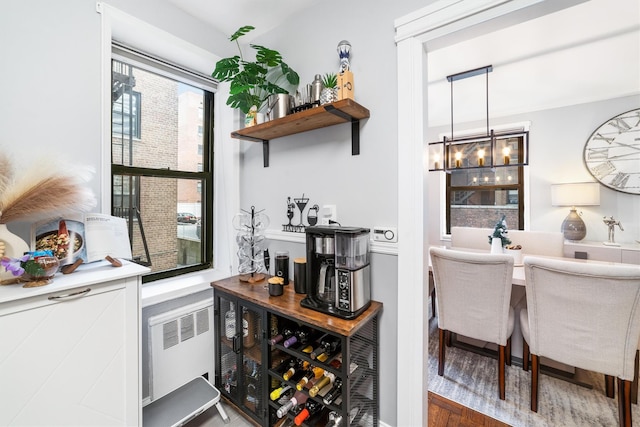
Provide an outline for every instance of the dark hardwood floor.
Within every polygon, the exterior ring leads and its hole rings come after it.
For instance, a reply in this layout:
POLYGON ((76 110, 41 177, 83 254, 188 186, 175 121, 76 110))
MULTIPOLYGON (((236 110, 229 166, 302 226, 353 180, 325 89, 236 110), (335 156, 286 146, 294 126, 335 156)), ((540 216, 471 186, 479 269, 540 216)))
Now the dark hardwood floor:
POLYGON ((428 427, 456 427, 460 426, 469 427, 509 427, 509 425, 482 414, 443 397, 430 392, 428 394, 428 427))

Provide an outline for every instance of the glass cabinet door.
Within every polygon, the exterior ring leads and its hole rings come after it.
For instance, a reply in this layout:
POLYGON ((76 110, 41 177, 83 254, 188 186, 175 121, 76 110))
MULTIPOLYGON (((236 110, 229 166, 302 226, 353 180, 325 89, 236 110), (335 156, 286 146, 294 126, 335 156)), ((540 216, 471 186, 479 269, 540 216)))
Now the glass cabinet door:
POLYGON ((238 354, 240 349, 236 321, 238 311, 236 306, 236 302, 223 297, 219 297, 219 306, 220 320, 218 323, 218 331, 219 341, 217 350, 219 367, 217 372, 219 373, 221 391, 234 401, 238 402, 238 354))
POLYGON ((264 395, 262 365, 263 323, 262 313, 254 308, 240 304, 238 313, 241 313, 242 321, 242 327, 241 331, 242 341, 242 359, 243 373, 241 387, 241 405, 257 416, 262 418, 265 404, 264 395))

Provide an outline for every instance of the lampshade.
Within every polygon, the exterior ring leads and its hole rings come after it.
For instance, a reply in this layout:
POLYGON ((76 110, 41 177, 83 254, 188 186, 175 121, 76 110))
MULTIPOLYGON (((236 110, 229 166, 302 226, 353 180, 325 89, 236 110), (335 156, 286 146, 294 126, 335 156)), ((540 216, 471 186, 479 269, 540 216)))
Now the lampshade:
POLYGON ((586 235, 586 225, 580 216, 576 211, 576 206, 592 206, 600 204, 599 184, 594 182, 586 182, 582 183, 551 184, 552 206, 571 206, 570 212, 561 225, 561 229, 566 240, 577 241, 582 240, 586 235))
POLYGON ((573 183, 551 184, 551 190, 552 206, 595 206, 600 204, 600 184, 595 182, 583 182, 581 183, 573 183))

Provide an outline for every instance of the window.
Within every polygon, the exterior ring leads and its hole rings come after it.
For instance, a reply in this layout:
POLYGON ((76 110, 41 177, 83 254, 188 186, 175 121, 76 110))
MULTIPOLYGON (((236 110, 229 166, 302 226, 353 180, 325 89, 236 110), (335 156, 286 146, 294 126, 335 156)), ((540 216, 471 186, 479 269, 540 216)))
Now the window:
MULTIPOLYGON (((493 228, 500 217, 505 214, 508 227, 512 229, 524 229, 524 173, 523 166, 506 166, 492 169, 488 168, 464 169, 459 170, 453 169, 446 176, 446 233, 450 234, 451 226, 465 227, 493 228)), ((500 142, 518 147, 517 152, 522 154, 523 137, 512 137, 500 142)))
POLYGON ((127 219, 134 260, 151 268, 152 273, 143 278, 144 283, 211 267, 213 256, 210 230, 213 223, 212 202, 213 166, 213 104, 215 83, 202 77, 114 43, 112 65, 112 139, 111 144, 112 214, 127 219))

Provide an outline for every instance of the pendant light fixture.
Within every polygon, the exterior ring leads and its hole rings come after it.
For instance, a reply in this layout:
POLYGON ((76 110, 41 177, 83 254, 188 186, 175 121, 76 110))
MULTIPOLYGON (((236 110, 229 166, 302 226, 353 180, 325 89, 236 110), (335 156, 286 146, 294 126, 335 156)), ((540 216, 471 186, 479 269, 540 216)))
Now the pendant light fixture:
POLYGON ((429 156, 428 171, 443 171, 448 172, 461 169, 494 169, 498 167, 528 165, 528 131, 521 131, 495 132, 490 128, 489 119, 489 89, 488 76, 493 70, 492 65, 478 68, 447 76, 447 80, 450 82, 451 100, 451 137, 444 137, 442 141, 428 143, 429 156), (485 74, 486 102, 486 135, 454 138, 454 104, 453 93, 455 81, 472 77, 485 74))

